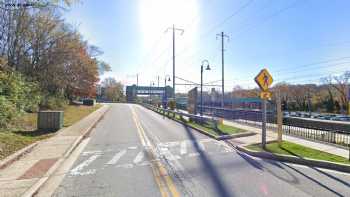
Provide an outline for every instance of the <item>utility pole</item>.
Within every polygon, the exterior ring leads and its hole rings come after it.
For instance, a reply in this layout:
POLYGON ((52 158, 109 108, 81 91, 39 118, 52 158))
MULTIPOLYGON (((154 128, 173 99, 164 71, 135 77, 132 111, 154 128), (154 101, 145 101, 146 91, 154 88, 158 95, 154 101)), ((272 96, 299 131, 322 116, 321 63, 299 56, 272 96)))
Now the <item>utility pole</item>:
POLYGON ((309 115, 311 118, 312 112, 312 105, 311 100, 310 89, 308 89, 308 95, 307 93, 308 101, 308 105, 309 115))
POLYGON ((172 30, 172 37, 173 53, 173 89, 174 101, 175 99, 175 31, 179 31, 181 32, 180 34, 181 36, 184 32, 184 30, 183 29, 175 28, 175 27, 174 23, 173 26, 170 28, 170 27, 166 29, 165 34, 170 29, 172 30))
POLYGON ((229 40, 229 36, 224 34, 224 32, 221 32, 221 34, 217 34, 216 37, 216 38, 221 37, 222 53, 222 92, 221 107, 224 108, 224 39, 226 36, 227 40, 229 40))
POLYGON ((158 84, 158 89, 159 87, 159 76, 157 76, 158 84))
POLYGON ((137 79, 137 83, 136 85, 138 88, 138 74, 136 75, 137 79))

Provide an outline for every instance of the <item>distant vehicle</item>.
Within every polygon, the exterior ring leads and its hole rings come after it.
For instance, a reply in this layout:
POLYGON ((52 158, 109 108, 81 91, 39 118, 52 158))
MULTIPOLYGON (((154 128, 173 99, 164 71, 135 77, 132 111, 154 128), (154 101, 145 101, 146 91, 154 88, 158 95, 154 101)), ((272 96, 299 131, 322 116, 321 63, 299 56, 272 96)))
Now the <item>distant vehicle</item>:
POLYGON ((321 114, 316 113, 312 113, 310 118, 318 118, 321 114))
POLYGON ((283 117, 287 118, 290 117, 289 112, 283 112, 283 117))
POLYGON ((340 116, 332 117, 331 120, 340 121, 350 121, 350 117, 349 116, 339 115, 340 116))
POLYGON ((295 112, 290 112, 290 116, 295 117, 297 116, 297 113, 295 112))
POLYGON ((327 120, 327 116, 325 115, 320 115, 316 117, 318 118, 317 119, 327 120))

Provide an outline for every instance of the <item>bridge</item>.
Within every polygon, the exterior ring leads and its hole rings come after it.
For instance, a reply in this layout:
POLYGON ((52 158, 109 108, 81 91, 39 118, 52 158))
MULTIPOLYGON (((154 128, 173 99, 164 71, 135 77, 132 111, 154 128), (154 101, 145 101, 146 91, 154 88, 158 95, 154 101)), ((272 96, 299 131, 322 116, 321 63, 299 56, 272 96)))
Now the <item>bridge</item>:
POLYGON ((133 85, 131 86, 127 86, 126 89, 126 94, 127 102, 134 102, 139 95, 147 96, 151 96, 156 95, 163 98, 163 100, 166 100, 173 97, 173 88, 169 86, 162 87, 144 86, 139 86, 133 85))

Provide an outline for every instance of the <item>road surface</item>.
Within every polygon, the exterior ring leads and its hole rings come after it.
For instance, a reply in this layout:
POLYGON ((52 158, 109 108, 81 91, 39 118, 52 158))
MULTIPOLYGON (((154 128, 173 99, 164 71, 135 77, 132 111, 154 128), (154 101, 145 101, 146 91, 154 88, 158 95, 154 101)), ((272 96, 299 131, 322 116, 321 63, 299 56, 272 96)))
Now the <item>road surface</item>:
POLYGON ((147 197, 154 196, 286 196, 350 196, 350 175, 337 172, 253 158, 237 151, 228 143, 217 141, 140 106, 131 104, 112 104, 111 108, 96 127, 91 135, 90 140, 55 191, 53 196, 143 196, 147 197))

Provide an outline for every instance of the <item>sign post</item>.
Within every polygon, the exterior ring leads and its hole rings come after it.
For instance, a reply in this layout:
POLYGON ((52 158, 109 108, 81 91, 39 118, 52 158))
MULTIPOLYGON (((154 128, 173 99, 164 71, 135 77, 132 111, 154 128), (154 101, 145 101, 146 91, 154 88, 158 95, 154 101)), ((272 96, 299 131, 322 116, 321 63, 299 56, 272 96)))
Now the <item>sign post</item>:
MULTIPOLYGON (((348 101, 348 115, 350 115, 350 88, 349 86, 348 91, 347 97, 348 101)), ((350 159, 350 158, 349 157, 349 159, 350 159)))
POLYGON ((266 99, 263 99, 262 114, 262 146, 265 150, 266 144, 266 99))
POLYGON ((278 138, 277 138, 279 145, 281 144, 282 140, 282 127, 283 119, 282 112, 281 101, 280 92, 278 89, 277 96, 277 103, 276 101, 277 105, 277 126, 278 138))
POLYGON ((271 98, 272 94, 269 90, 269 88, 273 81, 273 79, 269 72, 268 73, 267 69, 262 69, 259 73, 255 78, 255 81, 258 85, 262 91, 260 94, 261 99, 263 100, 262 105, 262 148, 265 149, 266 145, 266 106, 267 100, 271 98))

